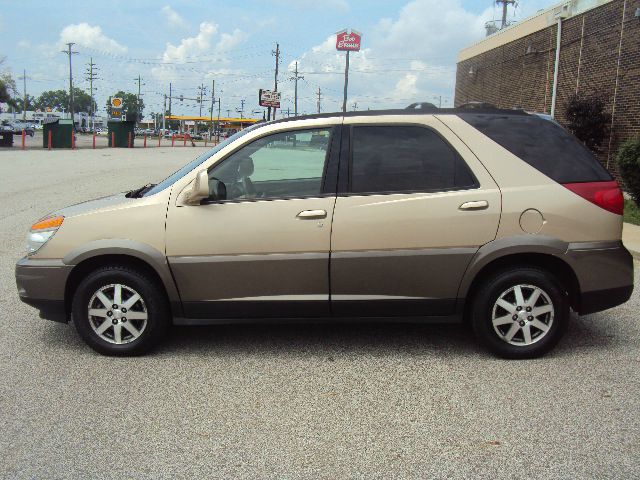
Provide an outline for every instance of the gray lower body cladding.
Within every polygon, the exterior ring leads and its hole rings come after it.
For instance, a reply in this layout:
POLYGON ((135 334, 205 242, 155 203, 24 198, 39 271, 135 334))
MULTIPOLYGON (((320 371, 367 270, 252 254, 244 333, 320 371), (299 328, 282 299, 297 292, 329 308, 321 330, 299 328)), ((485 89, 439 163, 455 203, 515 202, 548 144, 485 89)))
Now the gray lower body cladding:
POLYGON ((582 242, 569 244, 565 257, 577 277, 580 289, 580 297, 578 311, 582 315, 604 310, 620 305, 629 299, 633 291, 634 274, 633 257, 620 241, 614 242, 582 242))
MULTIPOLYGON (((341 252, 332 254, 312 254, 261 256, 238 256, 177 259, 169 260, 181 293, 185 317, 197 319, 218 318, 282 318, 365 317, 458 316, 465 300, 456 290, 462 277, 468 274, 474 253, 472 249, 431 249, 414 251, 341 252)), ((579 286, 578 313, 588 314, 617 306, 627 301, 633 290, 633 259, 621 242, 570 243, 565 251, 555 256, 563 259, 575 273, 579 286)), ((41 318, 67 322, 69 313, 65 310, 65 287, 73 266, 64 264, 61 260, 41 260, 25 257, 16 264, 16 281, 20 300, 40 310, 41 318)))
POLYGON ((68 322, 68 316, 65 310, 65 289, 67 280, 73 266, 64 264, 61 260, 38 260, 25 257, 17 262, 15 269, 16 282, 19 296, 22 301, 40 310, 40 317, 46 319, 62 322, 68 322))

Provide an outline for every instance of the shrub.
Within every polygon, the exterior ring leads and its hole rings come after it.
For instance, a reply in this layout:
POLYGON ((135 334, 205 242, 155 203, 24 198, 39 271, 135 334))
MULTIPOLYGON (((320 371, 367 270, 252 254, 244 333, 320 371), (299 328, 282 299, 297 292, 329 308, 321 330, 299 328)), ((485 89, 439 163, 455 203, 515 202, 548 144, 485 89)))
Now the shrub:
POLYGON ((629 140, 620 146, 616 158, 618 166, 618 170, 625 184, 628 191, 638 206, 640 206, 640 138, 629 140))
POLYGON ((566 116, 568 123, 567 128, 592 151, 597 151, 606 137, 611 117, 605 110, 605 103, 599 96, 586 96, 579 94, 574 94, 569 97, 566 106, 566 116))

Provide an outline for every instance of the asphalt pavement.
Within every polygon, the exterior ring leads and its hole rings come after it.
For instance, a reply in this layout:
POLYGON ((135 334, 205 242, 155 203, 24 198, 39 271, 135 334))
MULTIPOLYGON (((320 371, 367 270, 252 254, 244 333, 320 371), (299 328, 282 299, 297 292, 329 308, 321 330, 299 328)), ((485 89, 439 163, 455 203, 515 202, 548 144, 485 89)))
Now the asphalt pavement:
POLYGON ((637 291, 625 306, 573 320, 564 341, 546 358, 524 361, 502 361, 481 350, 465 326, 368 324, 362 325, 247 325, 173 329, 164 345, 154 353, 140 358, 112 358, 100 356, 85 346, 72 327, 39 319, 36 311, 18 301, 14 279, 14 262, 24 254, 26 230, 33 221, 56 208, 161 179, 204 150, 199 148, 0 152, 0 478, 103 478, 281 478, 507 478, 640 478, 640 328, 638 321, 640 298, 637 291))

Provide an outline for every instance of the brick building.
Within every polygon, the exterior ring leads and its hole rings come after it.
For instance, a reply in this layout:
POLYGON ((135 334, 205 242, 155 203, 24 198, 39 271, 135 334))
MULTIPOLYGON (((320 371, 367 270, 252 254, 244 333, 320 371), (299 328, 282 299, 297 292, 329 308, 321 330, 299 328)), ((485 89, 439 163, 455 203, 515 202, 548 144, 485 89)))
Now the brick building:
POLYGON ((605 101, 607 110, 612 116, 610 135, 602 145, 598 157, 615 174, 615 156, 619 145, 627 139, 640 136, 640 0, 569 0, 544 10, 510 27, 504 29, 459 52, 456 77, 455 105, 473 101, 484 101, 503 108, 521 108, 532 111, 552 113, 554 101, 554 78, 556 74, 556 50, 560 31, 557 71, 557 84, 554 116, 561 123, 565 123, 565 106, 570 95, 576 92, 587 95, 597 95, 605 101))

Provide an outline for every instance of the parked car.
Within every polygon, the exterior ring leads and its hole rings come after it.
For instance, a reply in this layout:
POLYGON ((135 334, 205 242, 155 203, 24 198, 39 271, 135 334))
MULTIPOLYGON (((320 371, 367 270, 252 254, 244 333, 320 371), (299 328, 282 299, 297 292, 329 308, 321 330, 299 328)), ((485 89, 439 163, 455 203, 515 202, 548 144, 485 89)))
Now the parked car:
POLYGON ((14 123, 11 127, 14 134, 15 135, 22 135, 22 131, 24 130, 25 134, 31 137, 33 137, 35 132, 35 128, 31 125, 27 125, 18 123, 14 123))
POLYGON ((59 210, 33 223, 28 235, 28 254, 16 264, 16 280, 21 300, 39 309, 41 317, 74 324, 81 337, 98 352, 110 355, 141 354, 158 343, 170 325, 196 325, 253 321, 386 320, 391 321, 466 322, 484 346, 504 358, 530 358, 546 353, 560 340, 568 325, 571 310, 583 315, 620 305, 630 297, 633 287, 633 261, 621 240, 623 198, 617 183, 581 143, 555 123, 525 112, 479 109, 368 111, 284 119, 251 126, 192 161, 161 182, 59 210), (113 225, 128 225, 120 233, 113 225))

